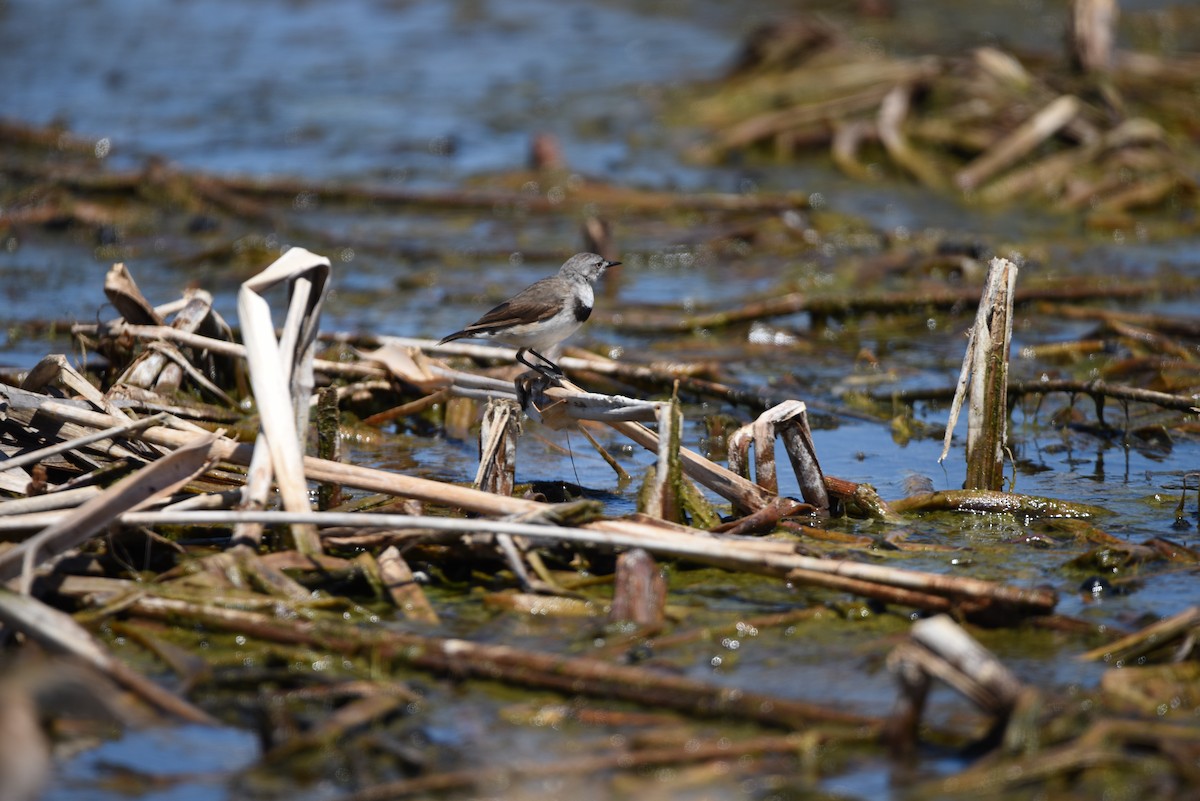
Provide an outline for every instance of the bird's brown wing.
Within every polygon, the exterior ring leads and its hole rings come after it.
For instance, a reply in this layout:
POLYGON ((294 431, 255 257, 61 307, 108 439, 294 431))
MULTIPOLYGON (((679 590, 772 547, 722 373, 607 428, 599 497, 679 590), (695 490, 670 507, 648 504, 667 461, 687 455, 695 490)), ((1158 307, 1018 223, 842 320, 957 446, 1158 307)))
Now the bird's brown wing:
POLYGON ((439 344, 458 339, 493 333, 511 326, 543 321, 552 317, 559 311, 558 304, 544 304, 547 297, 557 298, 566 291, 556 285, 561 282, 556 275, 537 282, 523 290, 515 296, 491 309, 476 321, 463 329, 447 336, 439 344))

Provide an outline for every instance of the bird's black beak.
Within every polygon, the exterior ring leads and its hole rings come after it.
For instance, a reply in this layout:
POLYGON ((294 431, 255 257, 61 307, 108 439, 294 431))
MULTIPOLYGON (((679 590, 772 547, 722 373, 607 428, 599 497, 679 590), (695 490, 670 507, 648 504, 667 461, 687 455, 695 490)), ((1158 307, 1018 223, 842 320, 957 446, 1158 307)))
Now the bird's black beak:
POLYGON ((603 269, 607 270, 609 268, 621 265, 622 263, 618 261, 609 261, 605 260, 603 263, 603 269))

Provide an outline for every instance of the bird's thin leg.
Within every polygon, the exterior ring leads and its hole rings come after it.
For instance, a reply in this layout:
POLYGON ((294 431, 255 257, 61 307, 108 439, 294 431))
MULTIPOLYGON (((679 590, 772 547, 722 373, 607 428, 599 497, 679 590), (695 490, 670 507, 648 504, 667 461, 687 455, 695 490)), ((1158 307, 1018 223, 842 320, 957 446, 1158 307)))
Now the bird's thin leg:
POLYGON ((564 373, 556 364, 546 357, 531 348, 519 348, 516 354, 516 360, 537 372, 549 378, 560 379, 564 377, 564 373), (543 363, 539 365, 529 361, 524 358, 525 353, 530 353, 543 363))

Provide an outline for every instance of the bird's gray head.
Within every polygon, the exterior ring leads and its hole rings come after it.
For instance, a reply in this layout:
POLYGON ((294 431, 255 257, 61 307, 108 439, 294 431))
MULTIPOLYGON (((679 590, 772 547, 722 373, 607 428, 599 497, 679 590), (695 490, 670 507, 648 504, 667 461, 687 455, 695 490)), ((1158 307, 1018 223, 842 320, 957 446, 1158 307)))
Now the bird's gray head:
POLYGON ((560 270, 559 276, 571 280, 581 279, 593 284, 607 268, 621 264, 619 262, 609 261, 596 254, 590 253, 578 253, 566 261, 560 270))

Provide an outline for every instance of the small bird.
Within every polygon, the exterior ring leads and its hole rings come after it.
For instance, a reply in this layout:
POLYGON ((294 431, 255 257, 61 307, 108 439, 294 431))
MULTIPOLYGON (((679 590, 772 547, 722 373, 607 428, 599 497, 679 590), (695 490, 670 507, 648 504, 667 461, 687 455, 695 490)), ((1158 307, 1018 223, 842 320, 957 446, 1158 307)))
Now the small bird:
POLYGON ((508 300, 496 306, 470 325, 443 338, 438 345, 464 338, 493 339, 501 343, 517 347, 516 360, 549 378, 562 378, 562 370, 537 350, 551 348, 571 336, 590 316, 594 303, 593 285, 606 269, 621 264, 592 253, 579 253, 567 260, 556 275, 539 280, 508 300), (542 364, 536 364, 525 359, 525 353, 533 354, 542 364))

